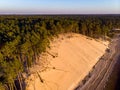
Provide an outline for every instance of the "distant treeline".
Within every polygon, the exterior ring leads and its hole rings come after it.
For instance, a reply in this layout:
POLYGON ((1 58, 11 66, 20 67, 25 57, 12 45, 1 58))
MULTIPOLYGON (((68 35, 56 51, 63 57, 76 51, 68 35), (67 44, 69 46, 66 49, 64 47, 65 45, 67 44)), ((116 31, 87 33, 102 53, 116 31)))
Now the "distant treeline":
POLYGON ((42 16, 37 16, 39 15, 33 16, 28 16, 30 15, 22 16, 16 16, 18 15, 12 16, 2 16, 1 14, 0 19, 0 90, 5 90, 3 89, 10 90, 14 90, 19 88, 22 90, 23 86, 22 81, 23 83, 22 74, 24 72, 28 72, 31 65, 36 63, 37 57, 38 55, 46 50, 46 47, 49 47, 49 41, 53 36, 57 36, 58 34, 74 32, 75 33, 79 33, 90 37, 97 38, 107 36, 111 37, 110 29, 115 28, 120 28, 120 15, 62 15, 54 16, 56 15, 42 16))

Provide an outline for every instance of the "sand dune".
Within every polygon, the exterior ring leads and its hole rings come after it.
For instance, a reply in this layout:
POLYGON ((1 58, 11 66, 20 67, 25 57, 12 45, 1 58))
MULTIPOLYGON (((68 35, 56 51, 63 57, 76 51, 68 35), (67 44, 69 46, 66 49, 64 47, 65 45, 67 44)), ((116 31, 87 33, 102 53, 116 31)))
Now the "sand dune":
POLYGON ((46 63, 44 67, 48 67, 45 70, 41 71, 41 69, 39 65, 37 65, 30 69, 32 74, 26 79, 26 89, 29 90, 73 90, 77 85, 89 72, 99 59, 104 53, 106 48, 107 48, 108 42, 106 42, 98 40, 91 39, 85 36, 77 34, 69 34, 65 35, 59 35, 61 36, 57 39, 54 39, 51 44, 51 49, 47 50, 47 51, 44 56, 40 57, 41 60, 40 61, 44 63, 46 63))

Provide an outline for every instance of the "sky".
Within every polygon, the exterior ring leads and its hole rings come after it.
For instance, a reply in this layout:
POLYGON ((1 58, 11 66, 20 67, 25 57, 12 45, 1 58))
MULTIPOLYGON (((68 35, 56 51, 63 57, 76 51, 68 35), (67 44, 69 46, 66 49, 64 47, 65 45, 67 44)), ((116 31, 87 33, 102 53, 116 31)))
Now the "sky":
POLYGON ((120 0, 0 0, 0 14, 120 14, 120 0))

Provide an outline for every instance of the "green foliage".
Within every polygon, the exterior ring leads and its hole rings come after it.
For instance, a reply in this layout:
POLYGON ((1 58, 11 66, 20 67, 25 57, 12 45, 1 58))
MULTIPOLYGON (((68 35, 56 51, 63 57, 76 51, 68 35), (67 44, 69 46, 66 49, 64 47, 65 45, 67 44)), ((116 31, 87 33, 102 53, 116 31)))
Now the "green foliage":
POLYGON ((49 45, 49 41, 51 37, 56 36, 59 34, 64 33, 74 32, 75 33, 80 33, 91 37, 98 38, 102 36, 113 36, 113 34, 110 34, 110 30, 113 28, 120 28, 120 17, 119 15, 113 16, 99 16, 101 15, 95 16, 97 15, 89 16, 82 15, 80 16, 0 16, 0 63, 0 90, 4 90, 4 86, 6 85, 10 88, 12 89, 15 88, 14 84, 14 80, 18 79, 18 75, 23 72, 24 72, 29 69, 29 67, 36 62, 36 59, 40 53, 44 52, 49 45))

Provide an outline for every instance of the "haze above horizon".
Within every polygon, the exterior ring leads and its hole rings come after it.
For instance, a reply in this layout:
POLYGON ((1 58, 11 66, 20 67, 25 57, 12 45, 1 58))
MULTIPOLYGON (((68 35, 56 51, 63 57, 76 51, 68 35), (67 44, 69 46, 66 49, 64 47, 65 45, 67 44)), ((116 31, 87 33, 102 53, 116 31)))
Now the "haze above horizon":
POLYGON ((120 0, 1 0, 0 3, 0 14, 120 14, 120 0))

